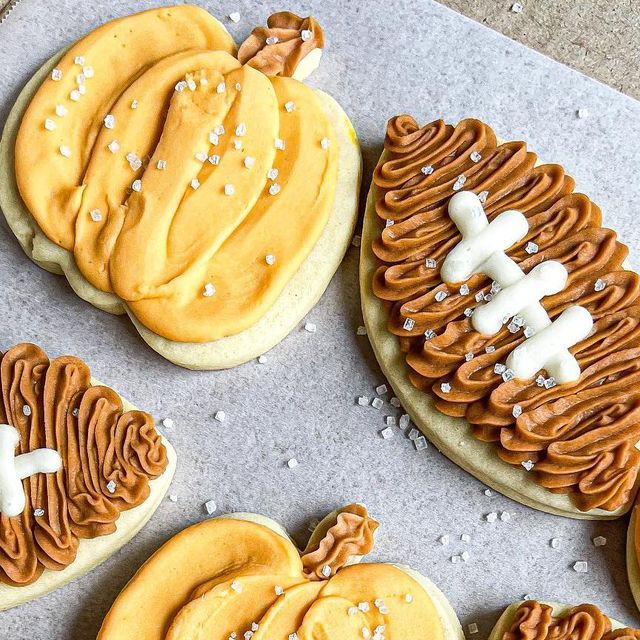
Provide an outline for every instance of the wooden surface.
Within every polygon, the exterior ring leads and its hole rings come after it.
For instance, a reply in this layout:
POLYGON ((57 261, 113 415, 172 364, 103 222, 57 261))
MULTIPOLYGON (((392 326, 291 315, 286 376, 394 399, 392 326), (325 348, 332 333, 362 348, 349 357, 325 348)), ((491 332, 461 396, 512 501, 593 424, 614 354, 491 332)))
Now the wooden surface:
POLYGON ((614 88, 635 98, 640 98, 640 2, 635 0, 519 0, 523 8, 521 13, 512 12, 513 0, 439 0, 443 4, 507 36, 584 73, 614 88))

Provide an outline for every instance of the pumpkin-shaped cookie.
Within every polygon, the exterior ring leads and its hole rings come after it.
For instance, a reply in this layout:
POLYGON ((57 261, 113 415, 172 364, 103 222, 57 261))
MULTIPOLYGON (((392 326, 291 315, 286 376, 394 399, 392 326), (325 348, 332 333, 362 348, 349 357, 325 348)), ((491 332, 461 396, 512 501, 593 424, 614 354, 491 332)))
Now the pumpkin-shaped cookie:
POLYGON ((199 7, 181 6, 148 11, 104 24, 46 64, 26 86, 9 117, 2 140, 3 175, 0 203, 8 222, 27 254, 41 266, 65 275, 76 293, 96 306, 114 313, 128 313, 143 338, 159 353, 182 366, 209 369, 231 367, 267 351, 297 325, 322 294, 348 246, 355 222, 361 163, 358 143, 348 118, 333 99, 289 76, 296 71, 303 76, 324 45, 322 31, 315 21, 284 13, 273 16, 268 27, 257 29, 241 49, 243 65, 236 57, 236 46, 222 25, 199 7))
POLYGON ((636 370, 640 332, 640 277, 624 267, 628 249, 617 240, 615 232, 602 226, 600 208, 576 190, 573 179, 558 165, 541 163, 523 142, 499 142, 489 125, 470 119, 451 126, 439 120, 420 127, 410 116, 398 116, 389 121, 383 154, 376 169, 365 218, 361 258, 362 303, 369 336, 381 366, 411 418, 445 455, 486 483, 514 499, 544 511, 579 518, 613 518, 629 510, 638 485, 640 425, 640 387, 636 370))
POLYGON ((205 637, 211 640, 234 638, 310 640, 314 638, 394 638, 398 640, 419 637, 446 640, 461 640, 463 636, 457 618, 440 591, 429 581, 410 569, 389 564, 357 562, 359 557, 371 551, 376 524, 361 505, 351 505, 326 517, 314 533, 306 550, 301 554, 280 525, 269 519, 255 514, 230 514, 194 525, 178 534, 157 551, 138 572, 118 597, 106 617, 98 640, 122 640, 136 637, 151 640, 186 640, 205 637))
POLYGON ((134 536, 150 518, 164 496, 175 471, 176 455, 171 446, 155 429, 153 418, 121 399, 115 391, 92 380, 88 366, 76 357, 64 356, 51 360, 34 344, 19 344, 0 356, 0 597, 0 610, 23 603, 65 584, 89 571, 114 553, 134 536))

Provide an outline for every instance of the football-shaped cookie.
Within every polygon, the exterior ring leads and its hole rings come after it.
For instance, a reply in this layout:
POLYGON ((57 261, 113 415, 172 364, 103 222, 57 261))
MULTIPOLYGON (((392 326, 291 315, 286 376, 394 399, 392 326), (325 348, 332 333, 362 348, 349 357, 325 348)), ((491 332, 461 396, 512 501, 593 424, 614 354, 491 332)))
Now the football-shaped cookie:
POLYGON ((441 451, 476 477, 514 499, 544 511, 580 518, 612 518, 630 509, 638 481, 640 426, 640 389, 637 368, 640 331, 640 278, 623 265, 628 252, 612 230, 602 226, 600 209, 586 196, 575 191, 574 180, 558 165, 541 163, 523 142, 499 142, 489 126, 475 119, 451 125, 438 121, 420 127, 410 116, 398 116, 389 121, 383 154, 376 169, 364 223, 361 266, 362 305, 369 336, 381 366, 410 416, 441 451))
POLYGON ((1 354, 0 365, 0 588, 0 611, 25 602, 65 584, 89 571, 112 555, 138 532, 152 515, 167 491, 175 470, 176 456, 172 447, 155 429, 153 418, 120 398, 115 391, 92 380, 88 366, 76 357, 64 356, 51 360, 34 344, 20 344, 1 354))

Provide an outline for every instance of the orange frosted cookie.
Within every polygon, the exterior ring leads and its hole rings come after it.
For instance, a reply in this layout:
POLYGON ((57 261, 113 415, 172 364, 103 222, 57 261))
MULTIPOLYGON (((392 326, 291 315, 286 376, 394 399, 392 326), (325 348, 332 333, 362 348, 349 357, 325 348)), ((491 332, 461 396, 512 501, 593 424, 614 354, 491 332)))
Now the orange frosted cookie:
POLYGON ((206 637, 211 640, 250 637, 254 640, 284 638, 307 640, 318 637, 351 639, 392 637, 400 640, 426 636, 435 640, 462 640, 462 632, 456 617, 443 595, 430 581, 409 569, 388 564, 357 562, 373 547, 373 535, 378 525, 361 505, 351 505, 332 514, 320 523, 303 553, 299 552, 284 530, 272 520, 255 514, 230 514, 195 525, 181 532, 157 551, 138 572, 118 597, 106 617, 98 640, 116 640, 137 637, 153 640, 185 640, 206 637), (146 616, 137 615, 143 605, 146 616))
POLYGON ((50 62, 26 87, 11 115, 3 139, 3 153, 15 152, 15 173, 0 192, 4 214, 28 254, 42 266, 65 274, 76 292, 97 306, 115 313, 127 312, 146 341, 161 354, 179 364, 194 368, 224 368, 257 356, 283 338, 318 300, 348 245, 355 219, 360 172, 359 146, 347 117, 333 99, 290 76, 303 77, 318 63, 324 40, 318 23, 285 12, 271 16, 268 27, 258 27, 243 46, 239 62, 234 42, 220 23, 198 7, 180 6, 146 11, 102 25, 50 62), (268 63, 277 57, 281 66, 268 63))

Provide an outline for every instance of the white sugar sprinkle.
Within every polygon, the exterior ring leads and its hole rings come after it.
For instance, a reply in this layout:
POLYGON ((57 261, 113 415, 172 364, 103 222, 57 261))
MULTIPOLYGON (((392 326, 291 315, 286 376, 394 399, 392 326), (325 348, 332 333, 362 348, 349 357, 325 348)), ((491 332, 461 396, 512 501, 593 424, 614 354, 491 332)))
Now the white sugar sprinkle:
POLYGON ((603 536, 595 536, 592 541, 594 545, 594 546, 598 547, 605 546, 607 543, 607 538, 603 536))
POLYGON ((356 331, 356 335, 361 336, 367 335, 367 330, 365 326, 361 325, 359 326, 358 326, 356 331))
POLYGON ((110 152, 112 153, 116 153, 120 148, 118 141, 114 139, 107 146, 110 152))
POLYGON ((26 404, 24 404, 22 408, 23 415, 27 416, 27 417, 31 415, 32 412, 30 406, 26 404))
POLYGON ((267 177, 272 181, 276 179, 278 175, 278 169, 274 168, 270 168, 267 173, 267 177))
POLYGON ((462 285, 459 290, 460 295, 464 296, 468 295, 470 290, 469 289, 468 285, 466 283, 462 285))
POLYGON ((158 159, 156 166, 158 170, 165 170, 167 165, 167 164, 166 160, 164 160, 160 159, 159 161, 158 159))
POLYGON ((575 571, 579 573, 586 573, 588 570, 588 563, 585 561, 576 561, 573 565, 574 572, 575 571))
POLYGON ((474 634, 478 633, 479 629, 477 623, 473 622, 475 623, 470 623, 468 626, 468 630, 470 634, 474 634))
POLYGON ((284 593, 284 589, 280 586, 279 585, 275 585, 274 590, 275 594, 278 596, 282 595, 284 593))
POLYGON ((133 99, 130 105, 130 108, 134 110, 137 109, 138 105, 138 101, 134 99, 134 101, 133 99))
POLYGON ((214 419, 219 422, 223 423, 226 417, 226 413, 224 411, 218 410, 214 415, 214 419))
POLYGON ((431 329, 427 329, 424 333, 424 336, 426 340, 429 340, 436 337, 436 332, 431 329))
POLYGON ((106 487, 107 491, 112 494, 115 493, 117 485, 116 484, 114 480, 110 480, 107 484, 106 487))
POLYGON ((484 204, 486 201, 489 194, 489 192, 487 191, 483 191, 478 194, 479 201, 484 204))
POLYGON ((34 516, 37 517, 41 517, 45 515, 45 513, 44 509, 40 508, 36 508, 33 513, 34 516))
POLYGON ((406 603, 411 603, 413 600, 413 598, 411 594, 407 593, 404 598, 406 603))
POLYGON ((90 216, 93 221, 96 222, 102 220, 102 215, 99 209, 92 209, 90 212, 90 216))
POLYGON ((530 471, 534 468, 535 464, 531 459, 524 461, 520 464, 526 471, 530 471))
POLYGON ((58 81, 62 79, 62 75, 63 75, 61 70, 57 68, 54 68, 51 73, 51 79, 55 81, 58 81))
POLYGON ((290 113, 294 111, 295 109, 295 104, 293 101, 289 101, 284 104, 284 106, 285 110, 290 113))
POLYGON ((174 423, 173 419, 169 418, 165 418, 162 420, 162 424, 165 428, 169 429, 173 428, 174 424, 174 423))
POLYGON ((309 332, 310 333, 314 333, 317 331, 317 327, 315 323, 311 322, 306 322, 304 326, 305 331, 309 332))
POLYGON ((594 285, 594 289, 597 293, 598 292, 602 291, 606 286, 606 284, 602 279, 598 278, 595 283, 594 285))
POLYGON ((382 399, 376 397, 372 399, 371 404, 372 407, 378 410, 382 407, 384 403, 382 399))
POLYGON ((431 258, 427 258, 426 260, 425 258, 425 266, 428 268, 432 269, 437 267, 437 262, 435 259, 431 258))
POLYGON ((215 501, 214 500, 210 500, 206 502, 205 502, 204 506, 206 511, 208 515, 212 515, 217 510, 217 506, 215 501))
POLYGON ((493 523, 494 521, 495 523, 498 518, 498 514, 495 512, 491 512, 487 514, 486 514, 485 518, 487 522, 493 523))
POLYGON ((416 438, 415 438, 413 442, 414 442, 414 446, 417 451, 421 451, 427 449, 428 445, 426 438, 424 436, 420 436, 416 438))
POLYGON ((556 549, 560 546, 560 542, 561 542, 559 538, 553 538, 551 539, 550 539, 549 543, 552 548, 556 549))
POLYGON ((448 545, 450 541, 450 536, 447 534, 443 534, 439 539, 440 543, 444 546, 448 545))
POLYGON ((242 90, 242 86, 241 83, 237 82, 234 86, 235 86, 236 91, 240 92, 242 90))
POLYGON ((78 85, 77 90, 78 92, 81 96, 86 94, 86 86, 84 85, 78 85))
POLYGON ((525 249, 526 253, 530 254, 535 254, 538 252, 539 248, 537 244, 533 242, 527 242, 526 246, 525 244, 525 249))
POLYGON ((241 18, 241 14, 238 12, 233 12, 229 14, 229 19, 236 24, 240 22, 241 18))
POLYGON ((81 97, 81 95, 80 91, 76 90, 72 90, 69 95, 70 99, 75 102, 79 101, 81 97))
POLYGON ((208 155, 205 151, 200 151, 195 154, 194 158, 200 162, 204 162, 208 159, 208 155))
POLYGON ((588 109, 584 108, 579 108, 576 112, 577 118, 581 119, 585 118, 589 116, 589 112, 588 109))
POLYGON ((471 536, 468 534, 461 534, 460 537, 461 542, 468 543, 471 541, 471 536))
POLYGON ((386 416, 385 419, 385 424, 388 426, 396 426, 397 421, 395 417, 393 416, 386 416))
POLYGON ((56 129, 56 125, 55 121, 50 118, 46 118, 44 122, 44 128, 49 131, 52 131, 56 129))
POLYGON ((247 128, 245 123, 241 121, 237 126, 235 130, 235 135, 241 137, 247 134, 247 128))
POLYGON ((484 492, 485 496, 490 497, 494 496, 493 495, 493 491, 492 493, 491 489, 485 489, 484 492))
POLYGON ((224 134, 225 133, 225 129, 223 125, 221 124, 219 124, 215 126, 213 130, 214 133, 219 136, 224 134))
POLYGON ((522 4, 517 2, 512 4, 511 9, 512 12, 517 14, 522 13, 524 8, 522 4))
POLYGON ((435 293, 435 299, 437 302, 441 302, 448 297, 448 293, 442 290, 439 291, 435 293))
POLYGON ((407 436, 409 440, 413 441, 417 440, 420 435, 420 431, 416 428, 412 428, 407 435, 407 436))
POLYGON ((265 41, 267 45, 273 45, 278 43, 279 42, 279 38, 275 36, 268 36, 265 41))
POLYGON ((62 156, 68 158, 71 156, 71 148, 65 145, 61 145, 59 148, 59 151, 62 156))
POLYGON ((193 178, 190 183, 190 185, 192 189, 197 190, 200 186, 200 182, 197 178, 193 178))
POLYGON ((219 94, 224 93, 226 90, 226 83, 224 82, 220 82, 216 87, 216 92, 219 94))
POLYGON ((403 325, 403 329, 409 331, 411 331, 415 325, 415 321, 414 320, 410 318, 406 318, 404 321, 403 325))
POLYGON ((267 254, 265 257, 265 261, 267 265, 272 266, 274 263, 275 265, 276 260, 275 256, 272 254, 267 254))
POLYGON ((131 187, 133 191, 140 192, 142 187, 141 180, 139 179, 137 179, 132 183, 131 187))
POLYGON ((265 364, 267 361, 267 357, 264 355, 260 355, 259 357, 258 355, 257 362, 260 364, 265 364))
POLYGON ((503 511, 500 515, 500 520, 504 522, 507 522, 511 521, 511 517, 510 513, 506 512, 503 511))
POLYGON ((248 169, 252 168, 255 164, 255 158, 250 156, 246 156, 248 157, 245 157, 243 162, 244 166, 248 169))
MULTIPOLYGON (((401 405, 400 400, 396 397, 395 396, 390 399, 390 404, 395 407, 397 408, 401 407, 401 405)), ((365 331, 364 335, 366 335, 366 328, 365 331)))
POLYGON ((357 400, 357 404, 361 406, 368 406, 369 402, 369 398, 365 396, 358 396, 357 400))
POLYGON ((57 104, 55 108, 55 112, 57 116, 62 117, 66 116, 68 112, 67 108, 63 105, 61 104, 57 104))
POLYGON ((328 149, 330 144, 330 140, 326 137, 325 137, 321 139, 320 144, 323 150, 324 149, 328 149))
POLYGON ((211 154, 213 155, 209 156, 208 160, 211 164, 215 166, 219 165, 220 161, 220 156, 216 154, 211 154))
POLYGON ((225 195, 229 196, 234 195, 235 191, 234 186, 231 184, 225 184, 224 189, 224 191, 225 195))
POLYGON ((233 141, 233 145, 235 150, 241 151, 243 147, 242 145, 242 141, 237 139, 234 139, 233 141))
POLYGON ((524 336, 527 338, 529 338, 535 335, 535 331, 532 327, 528 326, 526 326, 524 330, 524 336))
POLYGON ((490 345, 485 348, 485 351, 487 354, 495 352, 495 347, 494 345, 490 345))
POLYGON ((95 73, 93 67, 89 66, 84 66, 83 69, 83 73, 86 78, 93 78, 95 73))
POLYGON ((208 137, 209 141, 211 145, 217 146, 219 143, 219 135, 213 131, 210 131, 208 137))
POLYGON ((296 458, 292 458, 287 461, 287 466, 292 469, 298 466, 299 463, 298 462, 296 458))
POLYGON ((376 391, 378 394, 379 395, 383 395, 387 393, 388 391, 386 384, 382 384, 376 387, 376 391))
POLYGON ((456 191, 460 190, 464 185, 466 181, 466 177, 462 173, 456 180, 453 186, 453 190, 456 191))
POLYGON ((107 114, 104 118, 103 123, 104 121, 104 126, 108 129, 113 129, 115 126, 115 118, 116 117, 111 114, 107 114))
POLYGON ((383 439, 388 439, 394 436, 394 431, 391 427, 387 427, 380 432, 380 433, 383 439))
POLYGON ((470 154, 470 158, 472 162, 476 163, 480 162, 482 158, 481 154, 477 151, 475 151, 470 154))
POLYGON ((515 404, 512 409, 512 415, 516 418, 518 418, 522 413, 522 408, 519 404, 515 404))
POLYGON ((203 294, 203 296, 207 297, 211 297, 212 296, 216 293, 216 289, 214 285, 211 283, 206 283, 204 287, 203 294))
POLYGON ((426 176, 431 175, 434 171, 434 169, 432 165, 426 165, 422 167, 421 168, 421 173, 422 173, 426 176))
POLYGON ((230 586, 232 590, 236 591, 237 593, 241 593, 242 591, 242 586, 238 580, 233 580, 230 586))
POLYGON ((274 142, 274 145, 276 149, 280 150, 284 150, 285 148, 285 144, 284 140, 280 138, 276 138, 274 142))
POLYGON ((83 66, 85 65, 85 60, 84 56, 79 55, 74 58, 74 62, 76 65, 83 66))
POLYGON ((191 91, 195 91, 197 87, 196 83, 192 77, 188 77, 186 81, 187 85, 187 86, 191 91))
POLYGON ((399 419, 398 423, 400 428, 404 429, 408 427, 410 423, 410 416, 407 414, 402 414, 399 419))
POLYGON ((450 383, 443 382, 440 386, 442 393, 450 393, 451 389, 451 385, 450 383))
POLYGON ((471 352, 467 352, 465 355, 465 361, 467 362, 471 361, 474 357, 474 354, 471 352))

